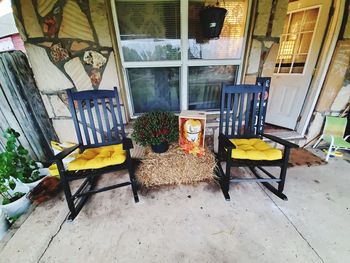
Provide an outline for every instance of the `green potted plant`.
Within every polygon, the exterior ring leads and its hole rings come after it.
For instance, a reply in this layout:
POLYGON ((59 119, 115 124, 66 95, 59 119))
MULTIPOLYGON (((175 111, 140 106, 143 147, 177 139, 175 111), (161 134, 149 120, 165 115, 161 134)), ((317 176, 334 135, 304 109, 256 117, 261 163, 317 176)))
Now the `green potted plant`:
POLYGON ((0 153, 0 177, 8 178, 12 177, 17 179, 26 185, 31 189, 37 185, 40 181, 41 177, 44 175, 39 168, 37 163, 29 158, 28 151, 23 146, 18 143, 18 139, 20 136, 20 134, 14 130, 8 127, 4 134, 5 139, 7 140, 5 152, 0 153))
POLYGON ((168 149, 169 143, 178 141, 179 132, 178 127, 178 117, 172 113, 166 112, 157 111, 153 112, 145 113, 136 119, 133 127, 134 129, 132 135, 134 141, 143 146, 150 146, 154 152, 159 153, 166 152, 168 149))
POLYGON ((0 178, 0 197, 1 195, 0 209, 9 217, 15 217, 22 214, 28 209, 30 205, 30 201, 27 197, 27 193, 29 192, 29 188, 19 181, 13 178, 6 179, 0 178))
POLYGON ((1 198, 0 207, 9 217, 13 217, 22 213, 29 207, 30 203, 26 196, 30 189, 22 182, 33 182, 39 178, 39 171, 34 171, 37 167, 34 161, 28 158, 28 151, 22 146, 18 144, 17 139, 20 135, 15 130, 8 128, 3 136, 7 139, 5 150, 4 152, 0 153, 0 194, 1 198))

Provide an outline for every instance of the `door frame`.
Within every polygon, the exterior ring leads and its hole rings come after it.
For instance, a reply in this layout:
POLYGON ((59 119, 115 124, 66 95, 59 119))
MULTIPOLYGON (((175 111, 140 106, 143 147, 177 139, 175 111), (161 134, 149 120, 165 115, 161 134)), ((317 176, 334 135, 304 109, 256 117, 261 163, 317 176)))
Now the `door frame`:
POLYGON ((300 120, 297 122, 295 130, 302 136, 304 136, 307 130, 313 113, 329 68, 330 64, 338 39, 343 19, 345 8, 345 1, 341 0, 333 0, 330 11, 332 16, 329 19, 328 23, 328 27, 325 34, 323 45, 320 51, 318 60, 316 64, 316 69, 311 81, 300 115, 300 120))

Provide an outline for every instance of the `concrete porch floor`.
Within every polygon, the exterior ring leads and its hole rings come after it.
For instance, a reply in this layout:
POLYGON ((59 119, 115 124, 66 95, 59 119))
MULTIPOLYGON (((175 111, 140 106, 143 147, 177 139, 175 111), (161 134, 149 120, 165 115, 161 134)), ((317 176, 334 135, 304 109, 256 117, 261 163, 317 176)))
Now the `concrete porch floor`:
MULTIPOLYGON (((350 163, 344 159, 331 160, 327 165, 308 167, 295 167, 289 169, 285 192, 290 201, 282 201, 257 184, 248 184, 230 185, 231 202, 226 202, 218 186, 203 183, 193 186, 185 186, 171 187, 140 194, 140 203, 134 204, 130 188, 117 189, 96 195, 91 198, 74 222, 65 222, 68 210, 62 195, 35 208, 9 241, 3 245, 0 255, 0 262, 174 262, 350 262, 350 163)), ((119 174, 104 177, 101 184, 114 180, 119 174)))

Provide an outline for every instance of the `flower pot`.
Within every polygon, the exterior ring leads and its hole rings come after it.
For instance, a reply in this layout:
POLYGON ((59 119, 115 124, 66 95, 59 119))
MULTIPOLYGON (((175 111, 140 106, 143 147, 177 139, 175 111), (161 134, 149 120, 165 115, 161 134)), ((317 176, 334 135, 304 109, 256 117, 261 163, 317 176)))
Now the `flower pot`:
MULTIPOLYGON (((24 183, 23 181, 23 184, 27 186, 29 189, 29 191, 36 187, 46 176, 50 175, 49 169, 47 168, 42 168, 38 169, 40 177, 37 181, 30 183, 24 183)), ((35 172, 34 170, 33 172, 35 172)))
POLYGON ((26 194, 19 199, 9 204, 4 205, 0 205, 0 207, 5 213, 8 217, 12 217, 21 215, 22 214, 27 211, 27 210, 30 206, 30 201, 27 197, 27 194, 26 194))
POLYGON ((163 153, 167 151, 169 147, 168 142, 163 142, 157 145, 152 145, 151 147, 153 151, 153 152, 158 153, 163 153))
POLYGON ((0 205, 0 209, 2 209, 5 214, 9 217, 17 216, 22 214, 28 209, 30 205, 30 201, 27 197, 27 193, 29 192, 29 188, 21 182, 20 181, 15 179, 16 183, 16 186, 14 190, 7 191, 11 194, 13 194, 16 192, 20 192, 26 194, 19 199, 11 203, 4 205, 0 205))
POLYGON ((0 240, 4 237, 9 227, 9 225, 5 214, 1 208, 0 211, 0 240))

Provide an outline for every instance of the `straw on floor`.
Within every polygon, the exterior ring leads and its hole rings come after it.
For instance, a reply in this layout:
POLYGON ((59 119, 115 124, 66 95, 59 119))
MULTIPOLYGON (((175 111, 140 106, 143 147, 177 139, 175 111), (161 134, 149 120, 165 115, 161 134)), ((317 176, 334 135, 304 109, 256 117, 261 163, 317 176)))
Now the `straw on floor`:
POLYGON ((150 150, 147 150, 136 171, 136 175, 138 182, 140 182, 143 187, 150 188, 165 185, 190 184, 205 181, 213 181, 215 176, 214 174, 214 170, 216 166, 214 155, 207 149, 205 149, 205 155, 201 157, 197 157, 190 154, 186 154, 181 148, 176 145, 172 145, 166 153, 159 154, 154 153, 150 150))

